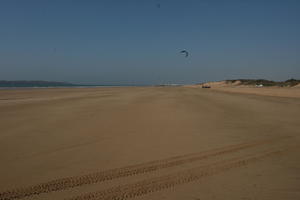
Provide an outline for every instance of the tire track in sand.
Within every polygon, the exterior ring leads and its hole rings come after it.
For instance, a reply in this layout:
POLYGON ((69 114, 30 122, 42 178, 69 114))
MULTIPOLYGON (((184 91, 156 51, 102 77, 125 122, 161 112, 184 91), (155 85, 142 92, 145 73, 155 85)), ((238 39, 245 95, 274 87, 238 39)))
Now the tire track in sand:
POLYGON ((236 152, 245 149, 273 142, 277 140, 288 138, 289 137, 281 137, 279 138, 262 140, 232 145, 211 150, 198 153, 187 154, 173 157, 165 159, 152 161, 140 164, 98 172, 80 176, 69 177, 58 179, 43 183, 26 187, 18 188, 12 190, 8 190, 0 193, 0 200, 7 200, 18 199, 35 195, 38 195, 42 193, 46 193, 63 190, 80 186, 93 184, 101 182, 118 178, 136 175, 155 171, 166 168, 173 167, 180 165, 197 161, 224 154, 236 152))
POLYGON ((194 181, 204 177, 209 176, 226 171, 231 169, 245 166, 249 164, 263 159, 270 156, 281 153, 287 149, 283 150, 279 150, 264 152, 259 154, 239 157, 232 159, 217 162, 212 164, 191 169, 155 178, 152 178, 137 182, 136 183, 113 187, 109 189, 97 192, 84 194, 76 197, 65 199, 66 200, 117 200, 115 199, 121 200, 135 197, 162 190, 171 188, 176 186, 194 181))

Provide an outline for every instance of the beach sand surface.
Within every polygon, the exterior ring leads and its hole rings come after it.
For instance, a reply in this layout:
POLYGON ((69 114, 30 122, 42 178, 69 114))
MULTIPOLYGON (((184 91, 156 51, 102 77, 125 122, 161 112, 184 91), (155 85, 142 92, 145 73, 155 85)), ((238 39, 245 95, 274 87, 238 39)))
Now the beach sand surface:
POLYGON ((268 88, 273 91, 268 93, 266 88, 246 88, 232 86, 207 89, 196 87, 129 87, 28 89, 0 90, 0 199, 30 199, 34 200, 67 199, 87 200, 104 199, 164 199, 168 200, 229 199, 268 199, 272 200, 293 199, 300 199, 300 107, 299 88, 289 88, 289 92, 279 88, 268 88))

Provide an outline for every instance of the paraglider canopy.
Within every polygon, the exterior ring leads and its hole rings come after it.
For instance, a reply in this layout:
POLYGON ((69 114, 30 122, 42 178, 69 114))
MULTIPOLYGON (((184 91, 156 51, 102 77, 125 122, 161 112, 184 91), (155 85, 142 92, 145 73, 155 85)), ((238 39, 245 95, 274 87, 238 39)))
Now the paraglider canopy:
POLYGON ((179 52, 185 55, 185 57, 187 57, 189 56, 189 52, 185 51, 187 50, 183 50, 179 52))

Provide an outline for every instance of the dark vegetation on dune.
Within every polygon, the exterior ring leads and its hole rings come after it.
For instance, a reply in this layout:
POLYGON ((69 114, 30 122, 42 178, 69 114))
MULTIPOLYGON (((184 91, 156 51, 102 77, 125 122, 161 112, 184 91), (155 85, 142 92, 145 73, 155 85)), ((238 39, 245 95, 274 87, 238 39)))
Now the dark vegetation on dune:
POLYGON ((6 80, 2 81, 0 79, 0 87, 54 87, 71 86, 77 86, 71 83, 63 82, 59 82, 41 81, 4 81, 6 80))
POLYGON ((262 79, 236 79, 234 80, 226 80, 226 83, 234 83, 238 81, 240 82, 240 85, 256 85, 271 86, 288 87, 292 87, 297 85, 300 84, 300 80, 294 79, 289 79, 285 81, 278 81, 280 82, 268 80, 262 79))

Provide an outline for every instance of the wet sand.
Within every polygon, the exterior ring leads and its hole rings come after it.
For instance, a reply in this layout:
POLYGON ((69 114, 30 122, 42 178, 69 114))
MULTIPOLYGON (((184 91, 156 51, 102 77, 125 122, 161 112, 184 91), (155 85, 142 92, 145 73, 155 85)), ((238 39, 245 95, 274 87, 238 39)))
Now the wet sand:
POLYGON ((299 147, 300 121, 300 98, 283 95, 257 95, 221 90, 181 87, 115 87, 113 88, 96 88, 0 90, 0 199, 114 199, 118 198, 153 199, 293 199, 300 199, 300 151, 299 147))

